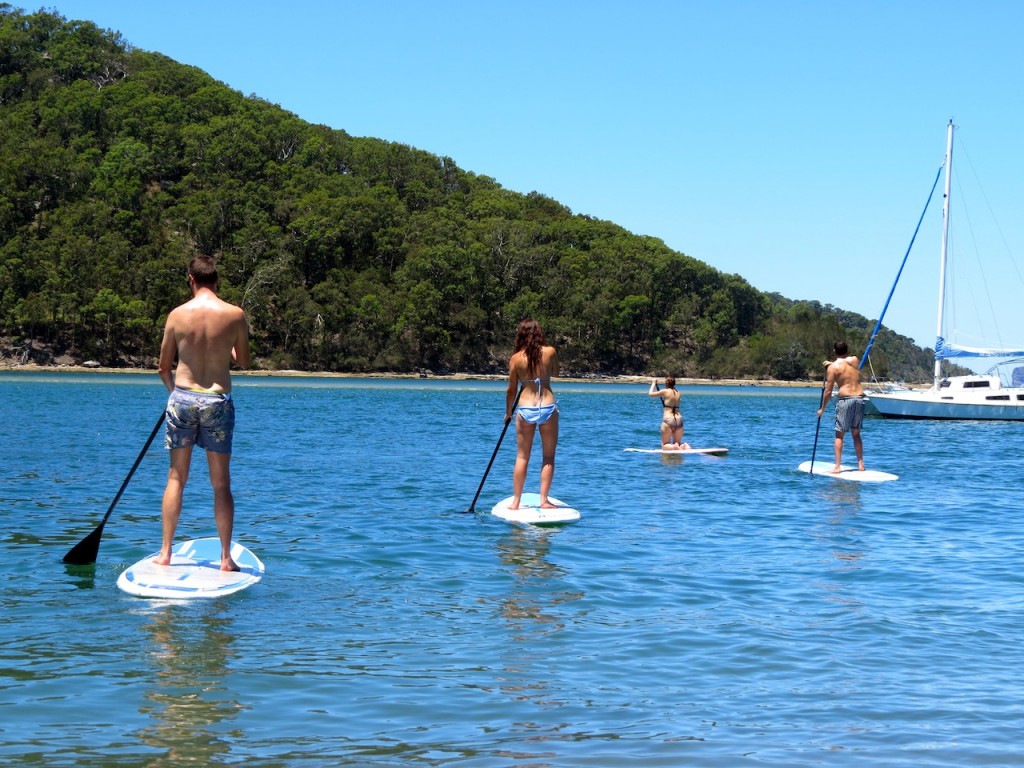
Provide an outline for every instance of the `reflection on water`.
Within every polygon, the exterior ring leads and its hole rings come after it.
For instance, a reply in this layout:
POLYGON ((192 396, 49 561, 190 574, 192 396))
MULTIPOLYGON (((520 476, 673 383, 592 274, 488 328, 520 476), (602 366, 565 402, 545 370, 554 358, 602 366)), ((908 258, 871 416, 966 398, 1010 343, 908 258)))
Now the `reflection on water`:
POLYGON ((857 518, 862 509, 861 488, 858 482, 835 481, 821 486, 816 495, 824 512, 812 534, 829 549, 831 564, 828 571, 832 578, 819 582, 832 602, 859 611, 863 606, 863 600, 856 594, 855 578, 864 566, 861 562, 865 555, 865 542, 857 523, 857 518))
POLYGON ((186 603, 149 601, 146 608, 151 621, 143 628, 149 633, 154 686, 145 696, 146 702, 141 711, 152 718, 154 724, 141 730, 137 736, 147 745, 162 750, 163 754, 150 762, 150 766, 210 765, 221 761, 230 752, 230 743, 219 735, 223 730, 218 725, 235 717, 242 707, 226 686, 227 663, 232 654, 234 635, 229 620, 220 615, 217 601, 204 601, 186 603))
POLYGON ((509 535, 498 541, 498 553, 501 561, 515 577, 515 585, 512 591, 502 602, 502 614, 514 631, 514 640, 531 643, 564 629, 564 618, 556 611, 545 612, 549 608, 577 600, 583 596, 582 592, 557 588, 557 580, 565 576, 565 570, 547 559, 551 548, 550 537, 557 534, 557 529, 515 527, 509 535))
POLYGON ((551 552, 551 538, 559 534, 559 529, 513 527, 508 535, 498 540, 498 554, 501 562, 515 578, 509 592, 500 602, 500 614, 511 630, 511 640, 503 657, 502 690, 514 700, 532 700, 544 706, 560 706, 561 702, 555 699, 550 674, 553 665, 552 642, 566 627, 565 606, 582 599, 584 592, 569 588, 564 584, 565 570, 548 559, 551 552))
POLYGON ((70 584, 79 589, 90 590, 95 588, 95 584, 96 566, 91 564, 86 566, 76 565, 65 565, 64 568, 70 584))

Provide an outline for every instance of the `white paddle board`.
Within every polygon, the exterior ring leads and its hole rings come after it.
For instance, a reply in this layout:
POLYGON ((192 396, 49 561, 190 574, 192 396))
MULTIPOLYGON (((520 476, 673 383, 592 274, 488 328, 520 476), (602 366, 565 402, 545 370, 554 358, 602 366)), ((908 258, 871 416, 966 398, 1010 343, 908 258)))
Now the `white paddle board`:
POLYGON ((210 537, 182 542, 173 548, 171 563, 165 566, 155 564, 154 559, 159 553, 149 555, 128 568, 118 577, 117 584, 123 591, 139 597, 184 599, 197 598, 212 598, 237 592, 259 582, 264 572, 264 565, 254 553, 239 543, 232 542, 231 556, 242 570, 236 572, 220 571, 221 551, 219 538, 210 537))
POLYGON ((514 497, 510 496, 504 499, 492 508, 492 514, 510 522, 537 525, 551 525, 571 523, 581 518, 580 512, 555 498, 549 496, 549 502, 556 505, 555 509, 540 508, 540 497, 538 493, 525 493, 521 496, 519 508, 514 510, 508 508, 514 497))
POLYGON ((897 480, 899 476, 887 472, 869 469, 862 471, 842 464, 840 473, 833 473, 834 463, 829 461, 815 461, 813 465, 813 473, 811 473, 811 461, 805 461, 798 466, 798 470, 818 476, 822 476, 846 480, 866 482, 883 482, 897 480))
POLYGON ((655 453, 660 454, 697 455, 704 455, 723 456, 728 453, 728 448, 719 447, 705 448, 692 448, 676 449, 661 448, 657 449, 629 448, 624 449, 625 452, 655 453))

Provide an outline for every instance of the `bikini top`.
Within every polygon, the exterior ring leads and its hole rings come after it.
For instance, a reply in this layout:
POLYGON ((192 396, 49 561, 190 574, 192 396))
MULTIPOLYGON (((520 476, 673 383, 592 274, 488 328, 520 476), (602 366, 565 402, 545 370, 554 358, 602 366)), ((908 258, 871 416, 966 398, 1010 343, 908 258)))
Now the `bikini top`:
MULTIPOLYGON (((662 397, 662 403, 663 407, 671 409, 673 414, 679 414, 679 407, 680 403, 676 403, 675 405, 670 405, 664 402, 664 397, 662 397)), ((667 389, 662 391, 664 392, 671 391, 667 389)))

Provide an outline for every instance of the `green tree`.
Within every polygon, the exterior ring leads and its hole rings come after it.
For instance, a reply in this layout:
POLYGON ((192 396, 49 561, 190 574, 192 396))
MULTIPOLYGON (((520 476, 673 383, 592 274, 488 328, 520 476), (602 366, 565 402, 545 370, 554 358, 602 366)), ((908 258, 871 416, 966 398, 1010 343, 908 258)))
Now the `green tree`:
MULTIPOLYGON (((358 371, 431 369, 497 372, 503 369, 516 326, 525 316, 537 318, 558 347, 566 371, 640 374, 658 366, 686 375, 817 376, 821 356, 840 335, 853 345, 865 345, 872 323, 853 312, 759 292, 738 275, 726 275, 654 238, 635 236, 614 223, 579 214, 540 192, 512 193, 492 178, 463 170, 452 160, 402 144, 313 125, 255 96, 244 96, 197 69, 131 46, 115 32, 44 10, 29 14, 3 3, 0 7, 0 337, 30 333, 42 343, 123 364, 150 365, 156 357, 163 314, 186 297, 183 268, 197 251, 218 257, 223 295, 249 312, 256 363, 269 367, 358 371)), ((894 333, 880 334, 871 363, 888 371, 927 376, 926 352, 894 333)))

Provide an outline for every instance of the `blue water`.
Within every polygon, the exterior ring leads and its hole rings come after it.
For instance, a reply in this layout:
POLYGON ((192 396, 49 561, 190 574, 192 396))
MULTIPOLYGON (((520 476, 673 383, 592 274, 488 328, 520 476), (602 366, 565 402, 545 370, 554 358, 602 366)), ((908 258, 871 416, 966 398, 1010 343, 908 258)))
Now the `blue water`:
MULTIPOLYGON (((268 568, 263 582, 235 596, 185 604, 127 597, 114 586, 119 571, 159 546, 159 505, 168 461, 159 441, 146 456, 106 525, 96 567, 67 568, 60 558, 99 523, 160 413, 165 396, 156 376, 0 373, 0 764, 60 766, 238 765, 292 768, 312 766, 917 766, 1022 765, 1024 598, 1021 424, 867 421, 865 431, 867 465, 901 475, 899 481, 871 486, 794 472, 815 448, 817 388, 683 387, 687 439, 696 445, 730 447, 725 459, 625 453, 623 447, 656 447, 659 410, 642 385, 556 383, 562 423, 553 495, 581 509, 582 521, 559 529, 521 529, 490 516, 489 507, 510 493, 515 434, 509 429, 473 514, 466 514, 502 430, 504 396, 501 382, 249 377, 236 380, 238 423, 233 464, 237 509, 235 537, 256 551, 268 568)), ((178 538, 214 535, 204 456, 196 453, 178 538)), ((816 457, 831 456, 830 414, 822 422, 816 457)), ((527 490, 536 489, 539 455, 534 456, 527 490)))

